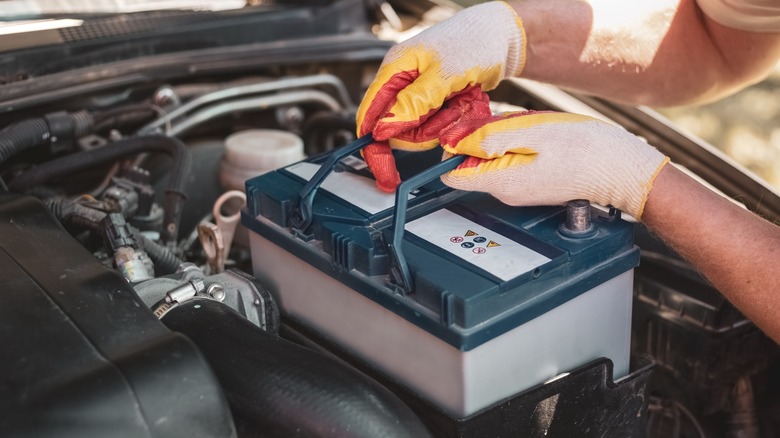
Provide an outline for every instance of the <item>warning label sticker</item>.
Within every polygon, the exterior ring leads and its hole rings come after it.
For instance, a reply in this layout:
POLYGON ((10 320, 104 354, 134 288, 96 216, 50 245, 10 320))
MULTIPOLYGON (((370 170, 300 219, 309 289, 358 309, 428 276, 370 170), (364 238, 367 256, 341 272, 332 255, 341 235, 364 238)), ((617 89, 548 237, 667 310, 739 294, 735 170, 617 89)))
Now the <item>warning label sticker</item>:
POLYGON ((509 280, 534 269, 549 261, 549 258, 518 243, 500 234, 447 210, 439 210, 435 212, 417 219, 406 224, 405 229, 443 249, 505 281, 509 280))

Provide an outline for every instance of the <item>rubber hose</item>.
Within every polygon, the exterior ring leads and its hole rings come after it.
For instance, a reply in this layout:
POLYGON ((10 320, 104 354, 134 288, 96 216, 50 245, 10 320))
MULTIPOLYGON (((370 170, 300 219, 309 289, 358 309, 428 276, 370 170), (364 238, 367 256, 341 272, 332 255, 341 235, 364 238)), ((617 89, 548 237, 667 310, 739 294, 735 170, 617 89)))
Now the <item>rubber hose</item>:
POLYGON ((123 139, 100 148, 84 151, 44 163, 17 176, 9 185, 9 189, 19 192, 58 177, 64 176, 101 164, 107 163, 129 155, 133 155, 145 152, 164 152, 173 158, 171 176, 165 198, 163 225, 161 232, 161 240, 169 247, 176 244, 183 203, 186 198, 185 188, 186 178, 191 164, 189 151, 181 141, 173 137, 157 136, 142 136, 123 139))
POLYGON ((135 104, 106 111, 95 116, 94 129, 95 132, 102 132, 111 128, 142 124, 151 121, 158 113, 151 104, 135 104))
POLYGON ((42 118, 25 120, 12 124, 1 131, 0 140, 0 163, 3 163, 13 156, 26 149, 45 143, 48 139, 48 126, 42 118))
POLYGON ((342 129, 351 132, 355 132, 355 120, 354 116, 350 117, 341 113, 328 111, 326 112, 321 111, 314 114, 306 120, 302 127, 302 132, 301 136, 304 142, 306 149, 306 154, 313 155, 323 150, 315 148, 317 137, 325 131, 335 131, 342 129))
POLYGON ((206 357, 219 380, 227 396, 239 436, 255 436, 290 437, 294 436, 373 437, 426 437, 430 436, 419 418, 391 392, 366 376, 328 356, 265 332, 222 303, 212 300, 191 300, 169 311, 161 320, 171 329, 180 332, 192 339, 206 357))
POLYGON ((142 248, 147 254, 153 263, 156 275, 159 276, 171 274, 176 272, 183 261, 176 256, 172 251, 150 239, 136 229, 132 228, 136 237, 141 243, 142 248))
POLYGON ((44 117, 22 120, 11 124, 0 131, 0 164, 4 163, 13 156, 27 149, 54 141, 61 141, 82 136, 92 131, 93 120, 90 114, 84 111, 72 113, 60 112, 48 114, 44 117))

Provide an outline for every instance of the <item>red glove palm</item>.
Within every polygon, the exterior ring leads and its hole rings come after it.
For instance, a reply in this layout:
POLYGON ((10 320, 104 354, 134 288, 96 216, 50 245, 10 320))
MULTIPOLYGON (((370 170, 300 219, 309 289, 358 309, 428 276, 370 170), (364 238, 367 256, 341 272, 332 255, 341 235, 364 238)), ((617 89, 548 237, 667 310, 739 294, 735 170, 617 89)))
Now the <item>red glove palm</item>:
MULTIPOLYGON (((367 164, 372 171, 379 189, 386 192, 394 192, 400 180, 391 149, 412 150, 423 150, 432 148, 438 144, 440 133, 467 121, 483 119, 491 116, 488 96, 484 93, 479 85, 475 85, 449 96, 442 106, 419 123, 414 123, 407 126, 394 125, 373 133, 376 142, 363 149, 362 154, 367 164)), ((395 95, 387 94, 388 108, 395 95)))

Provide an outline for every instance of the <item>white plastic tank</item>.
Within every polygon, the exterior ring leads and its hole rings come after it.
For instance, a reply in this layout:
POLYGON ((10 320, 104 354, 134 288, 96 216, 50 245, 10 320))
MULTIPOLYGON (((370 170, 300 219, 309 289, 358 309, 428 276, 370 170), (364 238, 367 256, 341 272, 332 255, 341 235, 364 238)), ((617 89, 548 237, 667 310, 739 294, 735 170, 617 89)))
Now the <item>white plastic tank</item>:
POLYGON ((251 129, 236 132, 228 136, 225 140, 225 151, 220 168, 220 182, 226 190, 245 190, 245 181, 262 174, 304 159, 303 142, 300 137, 287 131, 267 129, 251 129))

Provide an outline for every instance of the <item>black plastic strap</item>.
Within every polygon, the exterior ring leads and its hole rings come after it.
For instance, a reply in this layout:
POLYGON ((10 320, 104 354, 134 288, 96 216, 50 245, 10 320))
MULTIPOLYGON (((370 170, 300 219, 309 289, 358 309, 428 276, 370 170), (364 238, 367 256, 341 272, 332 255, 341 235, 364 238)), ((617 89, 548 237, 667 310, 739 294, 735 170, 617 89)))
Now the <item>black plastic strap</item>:
POLYGON ((452 170, 465 161, 467 157, 466 155, 458 155, 438 163, 403 182, 399 185, 396 191, 395 208, 393 222, 393 240, 387 247, 392 256, 391 274, 401 289, 403 294, 410 293, 414 287, 409 268, 402 250, 402 243, 406 218, 408 199, 410 192, 452 170))
MULTIPOLYGON (((467 156, 459 155, 438 163, 403 182, 397 187, 396 192, 393 223, 393 240, 388 246, 388 250, 392 256, 391 274, 403 294, 411 292, 414 287, 406 260, 401 247, 406 219, 409 193, 427 183, 454 169, 466 160, 467 156)), ((320 185, 333 170, 336 164, 347 156, 352 154, 374 142, 373 136, 368 134, 334 151, 315 174, 302 189, 295 204, 290 216, 290 225, 293 231, 299 235, 305 235, 313 219, 313 200, 320 185)))
POLYGON ((315 174, 303 188, 300 193, 290 216, 290 225, 293 230, 301 234, 305 234, 313 219, 313 215, 312 210, 313 200, 317 190, 327 176, 331 173, 338 162, 347 156, 369 145, 375 141, 369 133, 351 143, 340 148, 334 151, 315 174))

